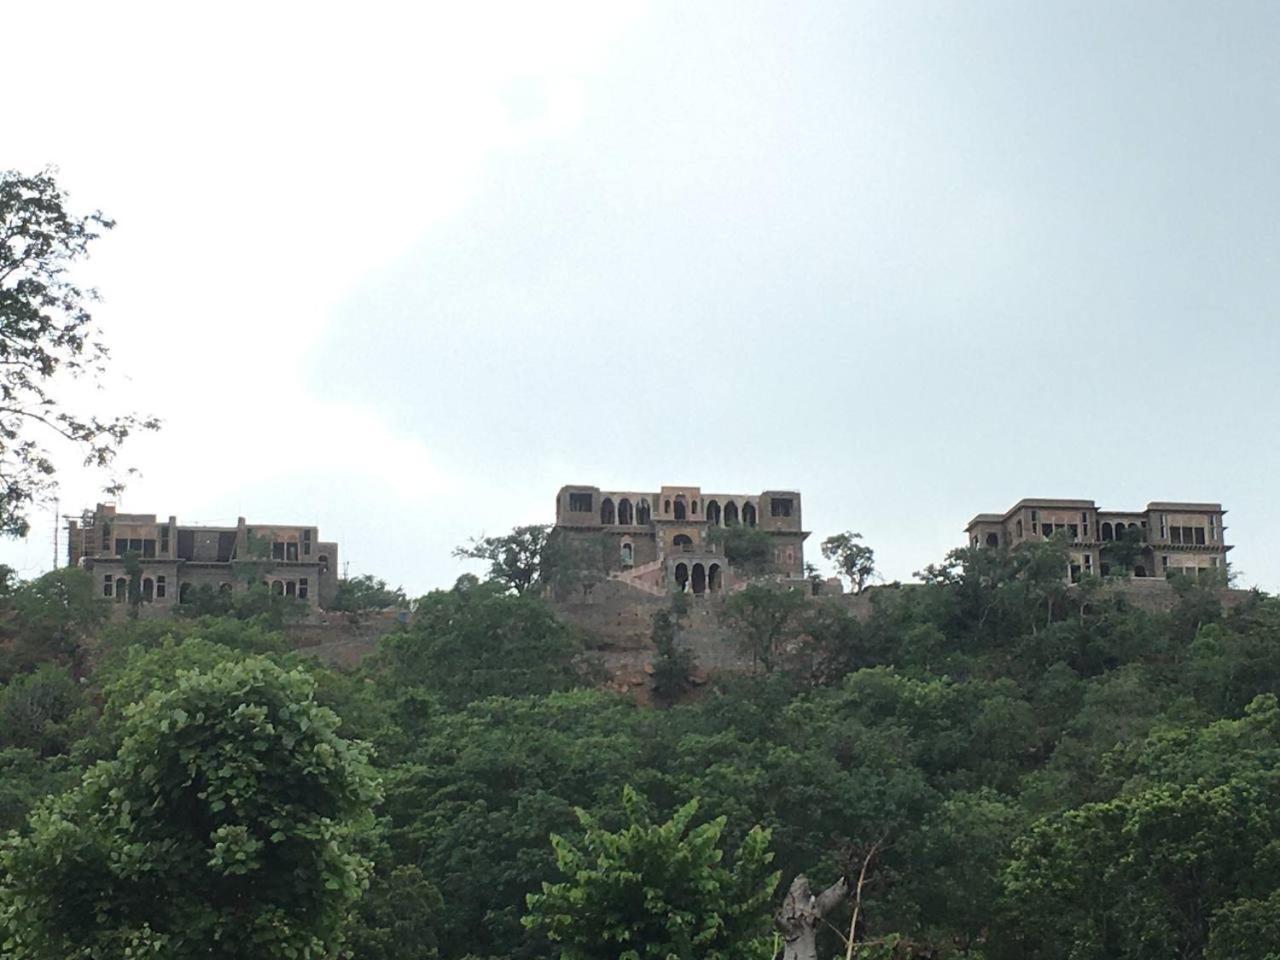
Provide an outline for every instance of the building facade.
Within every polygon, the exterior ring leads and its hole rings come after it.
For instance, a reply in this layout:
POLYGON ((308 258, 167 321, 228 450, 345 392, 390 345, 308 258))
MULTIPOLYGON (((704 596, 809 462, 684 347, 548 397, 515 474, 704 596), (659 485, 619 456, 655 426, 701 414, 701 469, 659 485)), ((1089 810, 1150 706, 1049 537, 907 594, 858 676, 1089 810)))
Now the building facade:
POLYGON ((161 610, 186 601, 193 590, 203 587, 231 594, 247 592, 253 584, 261 583, 277 594, 291 597, 317 608, 324 608, 336 593, 338 577, 338 544, 320 541, 317 527, 301 525, 249 524, 241 517, 234 527, 180 525, 173 516, 161 521, 153 514, 122 514, 112 504, 98 504, 94 510, 68 523, 68 565, 86 568, 98 583, 102 596, 123 603, 127 599, 129 578, 124 566, 126 554, 137 554, 141 564, 141 596, 144 604, 161 610))
POLYGON ((1022 499, 1004 514, 979 514, 965 527, 971 547, 1015 547, 1029 540, 1046 539, 1065 531, 1071 555, 1069 572, 1073 581, 1086 574, 1111 575, 1119 542, 1139 542, 1128 550, 1134 555, 1130 573, 1136 578, 1165 577, 1177 573, 1195 575, 1215 570, 1227 575, 1227 552, 1232 548, 1225 543, 1225 511, 1220 503, 1178 502, 1151 502, 1141 511, 1099 510, 1093 500, 1022 499))
POLYGON ((716 531, 738 526, 757 529, 769 535, 763 574, 786 579, 802 579, 804 574, 803 544, 808 534, 801 526, 801 499, 798 492, 773 490, 751 495, 703 493, 697 486, 663 486, 657 491, 605 491, 593 486, 572 485, 561 488, 556 499, 556 519, 553 537, 562 545, 575 550, 603 575, 615 575, 654 590, 677 590, 697 595, 722 592, 741 576, 728 561, 716 531))

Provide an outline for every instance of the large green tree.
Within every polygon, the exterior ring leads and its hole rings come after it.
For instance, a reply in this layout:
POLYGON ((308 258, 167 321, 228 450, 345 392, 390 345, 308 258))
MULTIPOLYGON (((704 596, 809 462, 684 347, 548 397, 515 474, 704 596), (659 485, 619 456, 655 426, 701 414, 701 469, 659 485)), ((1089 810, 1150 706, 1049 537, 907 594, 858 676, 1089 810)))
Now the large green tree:
POLYGON ((13 960, 57 960, 154 955, 169 958, 331 958, 350 907, 365 886, 371 865, 357 851, 378 793, 363 747, 337 735, 338 717, 314 701, 312 680, 302 671, 287 672, 262 658, 181 674, 173 686, 150 694, 131 710, 118 755, 87 770, 79 787, 46 804, 32 816, 30 834, 6 841, 0 852, 0 944, 13 960))
POLYGON ((455 548, 454 555, 459 558, 482 560, 489 564, 488 574, 490 579, 504 585, 520 595, 533 590, 544 580, 551 529, 549 525, 527 525, 516 527, 507 535, 473 538, 468 544, 455 548))
POLYGON ((82 215, 70 212, 51 169, 31 175, 0 170, 0 398, 0 533, 23 536, 29 528, 29 512, 34 502, 53 488, 54 456, 45 441, 57 437, 79 450, 86 466, 109 467, 123 441, 138 428, 156 428, 158 421, 133 415, 112 417, 68 409, 52 390, 57 377, 101 374, 109 354, 89 310, 98 293, 76 283, 71 268, 88 253, 90 244, 115 224, 98 211, 82 215))
POLYGON ((624 790, 625 825, 617 832, 606 830, 585 812, 579 815, 585 834, 579 843, 558 835, 551 838, 563 882, 542 884, 542 892, 529 895, 526 925, 546 935, 559 949, 559 960, 747 960, 770 957, 775 950, 769 934, 768 902, 779 876, 769 870, 768 832, 756 827, 745 836, 732 866, 726 865, 720 843, 726 820, 722 817, 693 827, 698 801, 686 802, 665 823, 653 823, 640 796, 629 787, 624 790))

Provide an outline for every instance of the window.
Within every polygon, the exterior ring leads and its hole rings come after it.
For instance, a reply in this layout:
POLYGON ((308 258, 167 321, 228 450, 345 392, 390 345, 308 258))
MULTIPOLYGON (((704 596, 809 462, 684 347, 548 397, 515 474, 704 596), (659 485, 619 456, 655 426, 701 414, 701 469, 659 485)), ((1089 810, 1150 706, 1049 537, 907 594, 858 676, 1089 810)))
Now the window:
POLYGON ((1068 524, 1067 527, 1072 540, 1079 540, 1079 527, 1075 524, 1068 524))
POLYGON ((632 544, 628 542, 621 543, 621 561, 624 566, 629 567, 633 565, 634 557, 634 549, 632 544))
POLYGON ((285 590, 285 595, 288 597, 296 597, 296 582, 292 580, 286 581, 285 590))
POLYGON ((111 545, 111 529, 109 525, 104 525, 102 530, 101 549, 104 553, 109 550, 111 545))
POLYGON ((771 516, 776 517, 790 517, 792 513, 793 502, 791 498, 778 498, 776 497, 771 499, 771 516))
POLYGON ((1016 522, 1016 535, 1020 540, 1023 536, 1023 522, 1020 517, 1016 522))
POLYGON ((143 541, 143 546, 142 553, 143 557, 152 558, 156 556, 156 539, 147 539, 143 541))
POLYGON ((1161 558, 1162 570, 1167 577, 1169 565, 1169 556, 1163 554, 1161 558))
POLYGON ((318 559, 320 567, 320 571, 321 575, 327 574, 329 567, 329 557, 326 555, 320 555, 318 559))
POLYGON ((1084 537, 1087 541, 1089 537, 1089 527, 1088 512, 1081 512, 1081 525, 1084 537))
POLYGON ((680 534, 673 538, 673 546, 678 548, 685 552, 691 552, 693 549, 693 541, 688 535, 680 534))
POLYGON ((1032 509, 1031 514, 1031 531, 1033 535, 1037 533, 1039 524, 1038 517, 1038 511, 1032 509))
POLYGON ((1170 527, 1170 539, 1173 544, 1180 544, 1183 542, 1182 537, 1182 527, 1178 526, 1170 527))
POLYGON ((286 554, 285 561, 297 562, 299 558, 299 546, 297 542, 289 542, 285 544, 286 554))
POLYGON ((1205 532, 1205 527, 1194 527, 1194 543, 1197 545, 1205 545, 1206 541, 1205 532))
POLYGON ((144 602, 151 602, 154 598, 154 581, 150 578, 144 578, 142 582, 142 598, 144 602))
POLYGON ((748 503, 742 507, 742 520, 743 524, 749 527, 755 527, 757 522, 755 505, 748 503))
POLYGON ((271 583, 270 589, 272 593, 279 596, 284 594, 284 583, 280 580, 276 580, 271 583))
POLYGON ((691 513, 696 515, 698 511, 698 501, 694 499, 691 503, 691 513))
POLYGON ((308 599, 309 593, 309 584, 307 578, 300 578, 298 582, 297 591, 297 597, 300 599, 308 599))
POLYGON ((113 579, 112 575, 108 574, 104 576, 103 582, 102 595, 105 597, 109 598, 113 596, 113 579))
POLYGON ((122 556, 128 552, 128 540, 121 538, 115 540, 115 546, 114 553, 118 556, 122 556))
POLYGON ((569 509, 573 512, 593 512, 593 497, 591 493, 569 493, 569 509))
POLYGON ((647 499, 642 499, 639 504, 637 510, 637 523, 641 525, 646 525, 650 522, 651 514, 651 509, 647 499))
POLYGON ((167 555, 170 551, 170 532, 167 526, 160 530, 160 554, 167 555))
POLYGON ((1092 557, 1092 553, 1087 553, 1083 555, 1084 566, 1084 570, 1086 574, 1092 575, 1093 570, 1092 557))
POLYGON ((155 578, 155 595, 156 599, 165 599, 167 590, 166 576, 160 575, 155 578))
POLYGON ((1216 517, 1210 515, 1208 519, 1209 536, 1210 542, 1216 542, 1216 517))
POLYGON ((310 556, 312 551, 312 537, 313 533, 311 529, 307 529, 303 531, 303 549, 302 551, 304 556, 310 556))
POLYGON ((1219 558, 1215 556, 1209 558, 1210 567, 1216 569, 1219 565, 1219 558))
POLYGON ((142 553, 143 549, 143 540, 140 538, 131 538, 129 541, 129 552, 142 553))
POLYGON ((606 497, 602 502, 600 513, 600 520, 602 524, 611 525, 615 523, 615 508, 612 500, 606 497))
POLYGON ((272 559, 282 561, 285 559, 285 544, 281 541, 272 541, 272 559))
POLYGON ((686 520, 686 499, 682 496, 677 496, 675 500, 674 509, 674 518, 677 520, 686 520))
POLYGON ((1167 514, 1160 514, 1160 535, 1161 539, 1167 538, 1167 514))
POLYGON ((633 508, 630 500, 626 498, 619 499, 617 510, 617 520, 620 525, 632 525, 634 522, 633 508))
POLYGON ((665 499, 664 502, 663 512, 666 514, 670 514, 672 509, 671 499, 665 499))

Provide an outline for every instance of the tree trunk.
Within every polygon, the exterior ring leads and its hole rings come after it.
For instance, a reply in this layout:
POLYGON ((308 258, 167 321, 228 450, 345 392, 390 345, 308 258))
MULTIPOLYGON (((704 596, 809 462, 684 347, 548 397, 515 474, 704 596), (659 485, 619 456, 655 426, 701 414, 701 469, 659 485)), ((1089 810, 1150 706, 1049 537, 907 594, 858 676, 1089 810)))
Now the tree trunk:
POLYGON ((812 893, 808 879, 803 875, 798 875, 794 880, 776 917, 777 926, 782 933, 785 946, 782 960, 818 960, 816 940, 817 927, 827 913, 846 897, 849 888, 843 877, 817 897, 812 893))

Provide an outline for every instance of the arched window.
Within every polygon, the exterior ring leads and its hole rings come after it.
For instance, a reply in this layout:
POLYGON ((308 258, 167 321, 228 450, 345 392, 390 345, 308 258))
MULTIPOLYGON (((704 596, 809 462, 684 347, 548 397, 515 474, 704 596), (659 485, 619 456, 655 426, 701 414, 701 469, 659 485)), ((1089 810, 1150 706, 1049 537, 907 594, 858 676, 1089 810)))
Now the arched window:
POLYGON ((672 511, 672 504, 670 499, 666 499, 664 502, 664 513, 669 515, 672 511))
POLYGON ((1111 522, 1102 522, 1100 529, 1101 541, 1113 541, 1113 528, 1111 522))
POLYGON ((154 581, 150 578, 144 578, 142 582, 142 598, 144 602, 152 602, 154 598, 154 581))
POLYGON ((691 552, 693 549, 693 541, 688 535, 680 534, 674 537, 672 542, 674 547, 679 549, 684 552, 691 552))
POLYGON ((986 545, 989 547, 999 547, 999 535, 993 532, 986 535, 986 545))
POLYGON ((675 568, 675 578, 678 591, 682 593, 686 591, 689 575, 688 566, 684 563, 678 563, 675 568))
POLYGON ((617 515, 617 520, 620 525, 632 525, 634 521, 632 505, 629 499, 623 498, 618 502, 617 515))
POLYGON ((728 527, 737 525, 739 521, 738 509, 736 505, 733 501, 728 501, 724 508, 724 525, 728 527))
POLYGON ((107 598, 111 598, 114 596, 113 581, 112 575, 108 574, 104 576, 103 582, 102 595, 107 598))
POLYGON ((713 563, 709 566, 708 573, 708 592, 715 593, 721 592, 722 582, 721 568, 719 564, 713 563))
POLYGON ((600 514, 601 524, 611 525, 615 523, 615 508, 612 500, 606 497, 602 501, 600 514))
POLYGON ((649 524, 651 517, 650 505, 646 499, 642 499, 639 503, 637 510, 637 523, 641 525, 645 525, 649 524))
POLYGON ((749 527, 756 527, 756 510, 753 504, 749 503, 743 504, 742 513, 742 520, 744 524, 749 527))
POLYGON ((1147 577, 1147 572, 1145 566, 1140 564, 1136 564, 1133 569, 1133 576, 1136 578, 1143 578, 1147 577))
POLYGON ((703 565, 699 563, 694 563, 692 570, 692 590, 695 595, 702 595, 706 590, 706 574, 703 565))
POLYGON ((318 560, 320 567, 320 573, 323 575, 327 573, 329 568, 329 559, 327 555, 319 555, 318 560))
POLYGON ((698 512, 698 502, 695 498, 695 500, 691 501, 691 509, 690 511, 692 515, 696 515, 698 512))
POLYGON ((721 512, 720 507, 717 501, 713 499, 707 502, 704 515, 709 525, 719 525, 721 521, 721 512))
POLYGON ((675 500, 674 519, 678 521, 686 519, 687 513, 687 504, 685 499, 682 495, 678 495, 675 500))
POLYGON ((280 580, 274 580, 271 585, 271 590, 273 594, 280 596, 284 595, 284 583, 280 580))
POLYGON ((634 561, 634 553, 632 543, 624 541, 621 545, 621 561, 624 567, 628 567, 632 566, 634 561))

